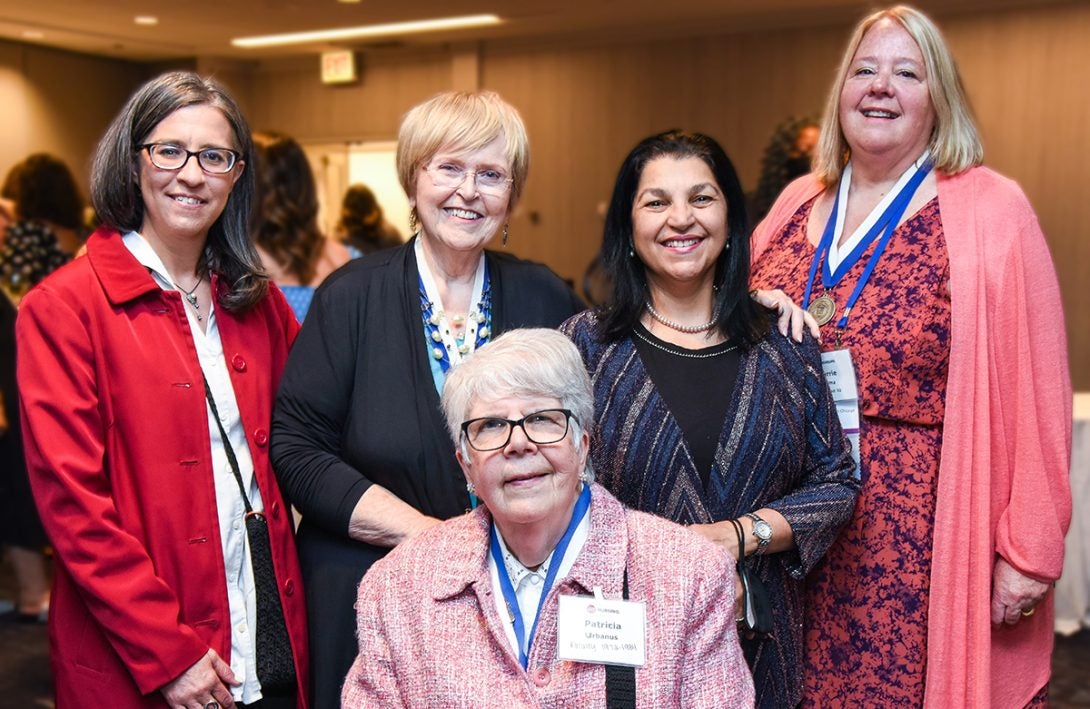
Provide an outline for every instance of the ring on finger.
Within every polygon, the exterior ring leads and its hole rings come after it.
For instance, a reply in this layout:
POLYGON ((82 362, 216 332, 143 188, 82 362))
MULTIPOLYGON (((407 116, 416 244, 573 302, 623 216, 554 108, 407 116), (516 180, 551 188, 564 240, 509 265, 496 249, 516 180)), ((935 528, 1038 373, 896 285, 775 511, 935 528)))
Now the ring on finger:
POLYGON ((220 704, 216 701, 210 701, 204 705, 204 709, 220 709, 220 704))
POLYGON ((1035 613, 1036 607, 1032 606, 1027 609, 1023 609, 1020 614, 1024 617, 1030 617, 1035 613))

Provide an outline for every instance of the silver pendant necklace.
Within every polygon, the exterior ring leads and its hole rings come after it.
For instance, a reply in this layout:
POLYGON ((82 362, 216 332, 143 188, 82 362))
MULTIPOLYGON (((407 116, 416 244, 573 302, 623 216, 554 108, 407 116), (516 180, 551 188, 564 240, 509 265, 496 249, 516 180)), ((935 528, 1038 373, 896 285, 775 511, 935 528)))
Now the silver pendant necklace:
POLYGON ((172 280, 173 285, 179 290, 189 304, 195 311, 198 322, 200 322, 204 319, 200 313, 200 308, 196 291, 203 281, 203 273, 196 283, 191 289, 187 290, 183 288, 172 280))

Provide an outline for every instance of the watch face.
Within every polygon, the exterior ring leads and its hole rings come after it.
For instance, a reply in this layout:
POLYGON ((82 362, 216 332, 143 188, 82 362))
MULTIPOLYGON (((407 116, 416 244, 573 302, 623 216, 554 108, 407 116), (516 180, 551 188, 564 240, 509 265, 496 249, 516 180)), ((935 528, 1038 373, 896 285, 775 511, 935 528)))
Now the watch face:
POLYGON ((763 520, 754 523, 753 532, 761 541, 769 541, 772 536, 772 530, 771 525, 767 522, 763 520))

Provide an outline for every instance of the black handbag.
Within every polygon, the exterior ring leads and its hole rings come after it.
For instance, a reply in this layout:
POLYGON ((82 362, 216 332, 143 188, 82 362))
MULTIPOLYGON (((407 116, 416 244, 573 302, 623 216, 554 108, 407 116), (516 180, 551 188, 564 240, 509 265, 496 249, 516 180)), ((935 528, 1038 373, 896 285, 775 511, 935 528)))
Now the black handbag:
POLYGON ((745 555, 744 533, 741 523, 735 519, 730 519, 738 537, 738 546, 739 554, 736 566, 736 572, 741 585, 742 614, 737 620, 741 632, 749 636, 765 636, 772 631, 772 612, 766 589, 754 572, 748 567, 745 555))
POLYGON ((253 511, 246 492, 237 460, 220 418, 206 378, 204 383, 207 400, 220 433, 227 458, 237 482, 246 512, 244 519, 250 551, 256 598, 256 620, 255 641, 257 677, 263 690, 274 692, 294 691, 297 682, 294 659, 285 621, 272 559, 270 538, 266 519, 262 513, 253 511))

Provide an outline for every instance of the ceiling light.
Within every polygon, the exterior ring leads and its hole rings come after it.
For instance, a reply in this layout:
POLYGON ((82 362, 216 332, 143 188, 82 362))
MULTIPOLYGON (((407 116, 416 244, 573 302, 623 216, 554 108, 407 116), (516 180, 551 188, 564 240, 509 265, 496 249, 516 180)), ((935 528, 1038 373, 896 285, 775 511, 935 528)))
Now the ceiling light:
POLYGON ((232 46, 246 48, 254 48, 305 43, 338 41, 380 36, 416 33, 483 26, 499 24, 503 21, 494 14, 476 15, 371 25, 344 28, 231 39, 232 46))
POLYGON ((158 17, 146 15, 139 15, 134 17, 135 24, 143 26, 153 26, 158 25, 159 21, 158 17))
POLYGON ((23 38, 28 39, 33 39, 35 40, 44 38, 44 33, 40 31, 36 30, 26 30, 21 33, 23 38))

